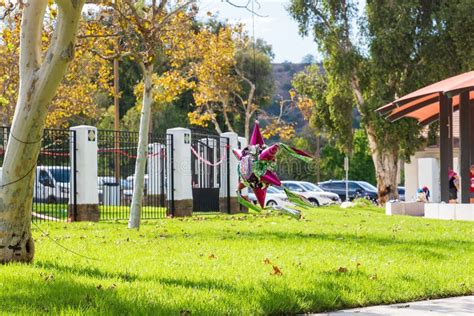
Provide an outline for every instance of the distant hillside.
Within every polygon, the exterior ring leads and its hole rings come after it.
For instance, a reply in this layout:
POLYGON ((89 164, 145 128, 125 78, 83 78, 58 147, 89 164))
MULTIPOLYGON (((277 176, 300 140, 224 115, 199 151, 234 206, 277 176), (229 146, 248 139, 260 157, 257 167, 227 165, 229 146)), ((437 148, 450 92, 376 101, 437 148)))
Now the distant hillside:
MULTIPOLYGON (((268 111, 273 114, 277 114, 279 110, 278 106, 278 102, 282 97, 285 101, 290 98, 289 91, 292 88, 291 81, 294 75, 299 72, 304 70, 304 68, 310 64, 302 63, 295 63, 286 62, 282 63, 276 63, 272 64, 273 70, 273 75, 275 82, 275 94, 273 98, 273 102, 268 111)), ((303 119, 302 115, 296 109, 283 119, 289 122, 295 122, 298 131, 302 129, 307 123, 303 119)))
POLYGON ((275 82, 275 97, 276 99, 279 95, 285 99, 289 99, 289 94, 288 92, 291 88, 291 81, 294 75, 299 72, 304 70, 304 68, 309 64, 283 62, 285 63, 276 63, 272 64, 273 70, 273 75, 275 82))
MULTIPOLYGON (((278 102, 282 97, 285 101, 290 98, 289 91, 292 88, 291 81, 295 74, 304 70, 309 64, 284 62, 285 63, 276 63, 272 64, 273 70, 273 75, 275 82, 275 94, 273 98, 273 102, 268 111, 273 114, 277 114, 279 110, 278 106, 278 102)), ((299 111, 296 109, 283 119, 288 122, 295 122, 297 131, 299 131, 307 125, 299 111)), ((353 116, 353 128, 360 128, 360 116, 357 110, 354 107, 353 116)), ((325 72, 321 64, 319 64, 321 72, 325 72)))

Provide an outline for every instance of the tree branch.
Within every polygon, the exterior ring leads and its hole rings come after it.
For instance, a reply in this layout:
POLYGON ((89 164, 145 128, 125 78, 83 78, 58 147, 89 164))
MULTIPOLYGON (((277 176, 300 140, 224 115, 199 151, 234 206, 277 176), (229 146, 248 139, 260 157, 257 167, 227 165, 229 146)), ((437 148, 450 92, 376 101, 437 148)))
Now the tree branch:
POLYGON ((35 71, 40 67, 41 61, 41 38, 43 26, 43 20, 48 2, 48 0, 35 0, 37 1, 32 1, 24 7, 21 24, 20 56, 19 70, 20 68, 20 74, 26 74, 26 75, 35 71))
MULTIPOLYGON (((225 0, 226 3, 237 8, 244 9, 249 12, 259 17, 268 17, 268 15, 262 15, 258 13, 250 7, 251 3, 251 0, 247 0, 247 2, 245 5, 241 5, 237 4, 230 0, 225 0)), ((257 4, 259 10, 261 7, 261 6, 259 2, 255 0, 255 4, 257 4)))
MULTIPOLYGON (((51 43, 46 54, 45 59, 38 72, 38 77, 44 79, 38 85, 37 90, 42 91, 48 91, 44 97, 45 100, 53 97, 57 87, 65 74, 67 67, 72 60, 74 56, 76 36, 78 27, 77 26, 81 17, 81 13, 84 0, 56 0, 58 7, 58 13, 57 20, 51 43)), ((35 89, 34 83, 29 89, 35 89)), ((38 30, 41 34, 41 25, 38 30)), ((42 2, 47 2, 47 0, 39 0, 42 2)), ((40 2, 35 0, 32 3, 40 2)), ((48 104, 43 105, 48 107, 48 104)))

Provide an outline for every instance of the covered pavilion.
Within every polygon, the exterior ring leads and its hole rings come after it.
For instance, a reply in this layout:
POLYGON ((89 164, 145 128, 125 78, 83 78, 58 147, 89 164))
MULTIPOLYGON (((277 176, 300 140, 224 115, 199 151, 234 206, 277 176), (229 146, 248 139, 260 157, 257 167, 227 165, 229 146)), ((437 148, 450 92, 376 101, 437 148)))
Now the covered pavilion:
POLYGON ((392 122, 405 117, 410 117, 416 119, 420 125, 425 126, 439 120, 440 176, 440 185, 441 201, 449 202, 448 170, 453 168, 453 111, 459 110, 460 123, 460 183, 461 203, 469 203, 470 197, 470 165, 474 163, 474 70, 438 82, 427 86, 399 98, 388 104, 376 110, 392 122))

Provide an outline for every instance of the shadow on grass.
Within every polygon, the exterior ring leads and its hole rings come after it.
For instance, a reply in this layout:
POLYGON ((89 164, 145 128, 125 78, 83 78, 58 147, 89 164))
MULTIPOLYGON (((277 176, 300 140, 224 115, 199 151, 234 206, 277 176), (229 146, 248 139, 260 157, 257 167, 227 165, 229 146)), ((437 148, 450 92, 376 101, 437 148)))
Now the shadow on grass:
POLYGON ((132 282, 138 280, 139 276, 135 274, 127 272, 114 272, 104 271, 96 267, 82 266, 75 265, 73 266, 62 265, 54 262, 48 261, 36 261, 35 266, 37 267, 64 273, 68 273, 79 276, 87 276, 98 279, 107 279, 118 280, 128 282, 132 282))
POLYGON ((28 280, 11 280, 15 282, 15 289, 8 291, 0 291, 0 309, 2 313, 11 314, 17 313, 24 314, 69 314, 73 313, 100 314, 122 315, 141 314, 158 314, 169 315, 177 312, 173 307, 155 302, 152 304, 138 304, 131 298, 124 296, 119 296, 116 289, 102 288, 77 282, 71 279, 65 281, 61 280, 47 281, 40 279, 32 279, 28 280))
MULTIPOLYGON (((6 314, 15 313, 49 314, 72 313, 126 315, 130 314, 151 315, 178 315, 184 311, 199 315, 220 314, 248 314, 275 314, 317 311, 353 306, 351 302, 346 300, 337 293, 343 288, 336 283, 328 282, 319 282, 310 293, 258 283, 253 287, 247 287, 209 279, 194 280, 175 278, 157 278, 153 280, 157 284, 156 288, 163 286, 167 287, 167 293, 174 292, 176 288, 181 288, 180 292, 190 294, 177 301, 164 294, 164 301, 156 301, 149 298, 138 301, 137 293, 118 293, 116 289, 99 289, 95 286, 77 282, 72 278, 66 281, 62 280, 46 281, 39 279, 15 281, 15 290, 0 292, 0 310, 6 314), (209 302, 209 297, 215 293, 218 295, 218 302, 213 303, 209 302), (196 299, 196 292, 199 294, 196 299)), ((95 273, 101 276, 110 275, 94 269, 95 273)), ((56 265, 57 270, 71 271, 72 270, 56 265)), ((122 287, 119 283, 117 288, 122 287)))
MULTIPOLYGON (((80 311, 117 314, 178 314, 184 310, 196 314, 225 314, 231 312, 238 314, 246 313, 259 314, 272 314, 317 312, 357 307, 364 305, 383 304, 393 303, 405 300, 415 300, 421 297, 395 296, 379 290, 374 292, 370 285, 372 281, 368 281, 368 275, 362 271, 350 271, 346 273, 340 273, 333 271, 322 271, 323 278, 314 279, 314 285, 300 289, 290 288, 276 276, 270 280, 257 282, 247 285, 208 278, 194 279, 185 276, 177 277, 143 276, 119 272, 107 272, 95 267, 68 266, 46 261, 36 262, 37 267, 49 270, 54 274, 66 277, 69 273, 71 281, 51 282, 29 280, 18 282, 18 288, 28 288, 27 294, 20 296, 9 293, 0 293, 0 304, 10 301, 15 306, 43 313, 71 309, 80 311), (133 299, 138 293, 122 293, 120 297, 114 290, 104 289, 100 290, 95 287, 74 282, 75 276, 90 276, 91 278, 117 280, 142 283, 138 288, 144 287, 152 291, 165 287, 164 302, 157 302, 150 299, 140 301, 139 308, 133 299), (216 295, 218 302, 210 302, 209 297, 216 295), (171 295, 179 295, 181 300, 175 300, 169 293, 176 293, 171 295)), ((378 284, 378 290, 384 287, 383 282, 378 284)), ((410 283, 419 282, 415 280, 404 280, 410 283)), ((14 309, 1 309, 7 313, 14 309)), ((420 283, 417 287, 425 288, 420 283)), ((132 292, 133 286, 127 289, 132 292)), ((123 286, 118 282, 118 288, 123 286)), ((459 295, 464 293, 451 293, 459 295)))
POLYGON ((239 240, 246 238, 254 240, 266 240, 271 239, 284 241, 289 239, 300 240, 306 240, 325 241, 346 244, 349 242, 364 245, 371 245, 375 247, 385 247, 389 246, 401 251, 406 252, 412 250, 430 257, 441 259, 445 256, 441 254, 437 251, 455 251, 461 249, 474 249, 474 242, 452 239, 436 239, 424 240, 406 239, 401 236, 375 236, 368 232, 364 232, 359 235, 351 233, 313 233, 293 232, 271 231, 239 231, 238 234, 230 234, 226 235, 226 240, 230 240, 234 239, 239 240), (419 252, 422 247, 423 251, 419 252))

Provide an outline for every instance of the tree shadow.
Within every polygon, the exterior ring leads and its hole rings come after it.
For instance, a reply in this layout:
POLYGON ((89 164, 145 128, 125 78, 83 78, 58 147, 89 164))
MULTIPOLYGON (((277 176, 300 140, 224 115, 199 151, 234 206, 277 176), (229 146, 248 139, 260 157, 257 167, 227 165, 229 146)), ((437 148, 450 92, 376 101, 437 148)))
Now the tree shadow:
POLYGON ((474 250, 474 242, 452 239, 432 239, 426 240, 404 239, 403 237, 391 236, 382 237, 367 233, 356 234, 352 233, 315 233, 293 232, 271 231, 239 231, 238 234, 230 234, 226 236, 226 240, 238 240, 244 238, 255 240, 265 240, 272 239, 284 241, 289 239, 293 240, 326 241, 335 243, 346 244, 350 243, 357 244, 364 246, 370 245, 376 247, 390 247, 394 250, 406 253, 410 251, 425 258, 442 259, 447 257, 439 251, 447 252, 454 251, 461 249, 465 250, 470 248, 474 250))
MULTIPOLYGON (((114 280, 118 279, 129 282, 151 282, 157 285, 142 285, 149 289, 164 287, 167 292, 176 293, 176 288, 186 289, 186 293, 203 293, 202 297, 182 297, 179 303, 172 299, 161 302, 142 301, 138 309, 136 301, 123 294, 119 296, 114 289, 99 289, 95 286, 75 282, 73 278, 67 281, 46 282, 42 280, 21 281, 17 286, 30 289, 20 295, 13 293, 0 293, 0 306, 5 313, 14 312, 15 306, 25 309, 29 308, 38 313, 52 313, 68 310, 91 312, 96 313, 125 314, 159 314, 170 315, 188 311, 194 314, 220 314, 225 313, 222 306, 233 313, 276 314, 319 312, 360 307, 368 305, 398 303, 391 296, 380 293, 360 293, 357 300, 353 294, 363 290, 353 285, 366 283, 369 276, 366 272, 359 270, 343 272, 333 271, 322 271, 324 278, 314 279, 314 286, 300 289, 288 286, 284 283, 279 282, 279 277, 246 285, 208 278, 191 279, 184 276, 178 277, 142 276, 134 274, 130 279, 127 273, 104 271, 98 268, 84 267, 75 265, 69 266, 42 260, 34 265, 40 268, 45 268, 57 275, 89 276, 93 278, 114 280), (220 301, 217 306, 208 302, 208 297, 217 292, 220 301), (2 302, 13 302, 11 307, 3 308, 2 302), (244 306, 241 301, 247 298, 250 302, 244 306), (243 308, 251 308, 256 310, 248 311, 243 308)), ((421 297, 411 297, 411 301, 421 297)), ((415 280, 405 280, 410 283, 415 280)))
POLYGON ((15 280, 15 290, 11 291, 4 291, 0 292, 0 310, 6 314, 67 314, 71 313, 92 314, 118 314, 122 315, 135 314, 147 314, 151 315, 156 314, 170 315, 180 313, 171 306, 157 302, 153 304, 136 304, 133 299, 118 295, 117 290, 112 288, 103 288, 96 286, 83 283, 79 283, 71 279, 65 280, 54 280, 46 281, 42 279, 31 279, 27 280, 15 280))
POLYGON ((50 270, 54 270, 59 272, 68 273, 79 276, 87 276, 98 279, 110 279, 119 280, 127 282, 135 281, 139 279, 139 276, 133 273, 125 272, 116 272, 104 271, 98 268, 94 267, 74 265, 62 265, 55 262, 47 261, 36 261, 34 264, 36 267, 50 270))

